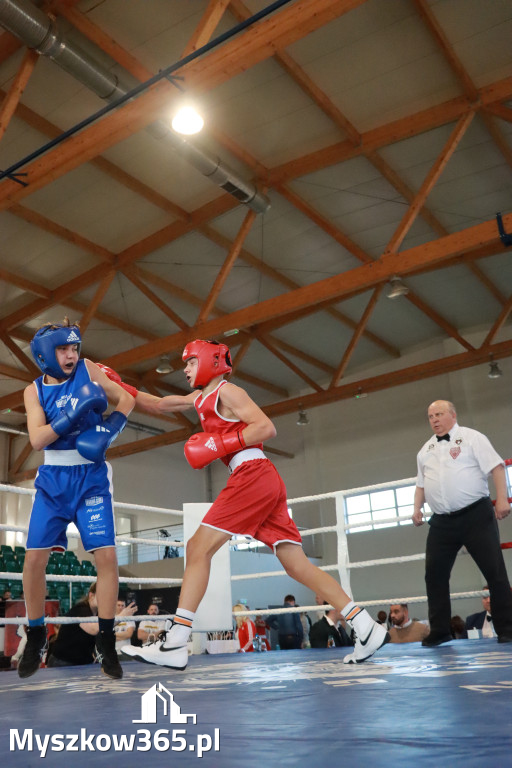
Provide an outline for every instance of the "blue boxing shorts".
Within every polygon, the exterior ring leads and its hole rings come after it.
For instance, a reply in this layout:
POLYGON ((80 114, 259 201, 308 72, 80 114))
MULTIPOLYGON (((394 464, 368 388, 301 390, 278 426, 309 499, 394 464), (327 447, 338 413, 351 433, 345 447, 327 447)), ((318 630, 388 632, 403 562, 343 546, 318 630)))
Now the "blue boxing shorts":
POLYGON ((115 528, 112 501, 112 468, 107 462, 70 465, 58 465, 46 463, 39 468, 35 483, 36 494, 34 500, 29 525, 26 549, 49 549, 66 550, 68 545, 66 533, 67 526, 72 522, 77 526, 85 550, 91 552, 100 548, 115 546, 115 528))

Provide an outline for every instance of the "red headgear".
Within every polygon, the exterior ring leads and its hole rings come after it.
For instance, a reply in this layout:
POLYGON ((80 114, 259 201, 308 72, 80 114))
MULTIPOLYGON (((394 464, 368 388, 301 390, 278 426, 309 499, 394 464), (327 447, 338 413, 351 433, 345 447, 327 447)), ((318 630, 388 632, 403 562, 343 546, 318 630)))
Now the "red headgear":
POLYGON ((198 362, 196 377, 194 387, 201 389, 207 386, 213 378, 219 375, 232 372, 232 364, 229 349, 226 345, 215 341, 201 340, 195 340, 186 345, 181 358, 185 362, 192 357, 197 358, 198 362))

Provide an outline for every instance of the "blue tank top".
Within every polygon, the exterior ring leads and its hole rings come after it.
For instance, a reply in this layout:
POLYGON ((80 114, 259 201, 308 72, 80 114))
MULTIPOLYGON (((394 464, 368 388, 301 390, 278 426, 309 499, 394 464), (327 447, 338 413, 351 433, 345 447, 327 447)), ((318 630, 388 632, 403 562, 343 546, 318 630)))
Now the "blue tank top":
MULTIPOLYGON (((39 401, 45 413, 47 423, 51 423, 60 413, 70 398, 85 384, 91 381, 85 362, 82 358, 78 363, 72 376, 59 384, 44 384, 44 375, 35 380, 39 401)), ((76 450, 76 438, 81 432, 102 422, 102 416, 91 411, 84 418, 77 429, 68 435, 59 438, 54 442, 47 446, 47 450, 76 450)))

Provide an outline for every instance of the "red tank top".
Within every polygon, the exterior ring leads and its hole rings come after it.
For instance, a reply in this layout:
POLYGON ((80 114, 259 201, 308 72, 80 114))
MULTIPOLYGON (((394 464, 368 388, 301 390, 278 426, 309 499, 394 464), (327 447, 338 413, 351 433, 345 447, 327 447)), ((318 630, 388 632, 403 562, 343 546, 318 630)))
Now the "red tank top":
MULTIPOLYGON (((220 415, 218 408, 218 403, 220 392, 220 388, 228 382, 225 380, 221 380, 215 389, 205 396, 200 393, 194 402, 194 405, 199 417, 202 428, 204 432, 218 434, 235 433, 247 427, 246 423, 237 419, 229 419, 220 415)), ((227 467, 233 457, 238 451, 227 455, 221 459, 227 467)), ((251 447, 263 448, 262 443, 251 447)))

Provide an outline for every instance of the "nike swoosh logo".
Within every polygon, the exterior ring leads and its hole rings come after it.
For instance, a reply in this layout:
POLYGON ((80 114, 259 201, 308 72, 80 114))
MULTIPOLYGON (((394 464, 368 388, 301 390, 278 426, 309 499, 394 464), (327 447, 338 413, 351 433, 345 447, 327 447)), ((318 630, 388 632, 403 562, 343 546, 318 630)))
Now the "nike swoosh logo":
POLYGON ((373 626, 370 632, 367 637, 363 641, 360 637, 359 640, 361 645, 365 646, 368 642, 373 632, 373 628, 374 630, 373 626))
POLYGON ((187 647, 184 645, 180 646, 178 646, 169 648, 165 648, 162 646, 158 649, 162 652, 168 652, 178 650, 187 647))

